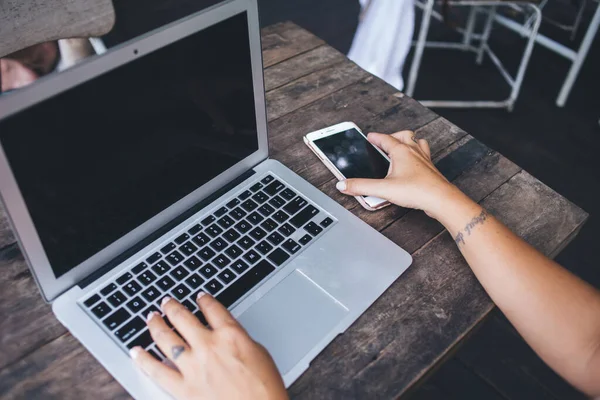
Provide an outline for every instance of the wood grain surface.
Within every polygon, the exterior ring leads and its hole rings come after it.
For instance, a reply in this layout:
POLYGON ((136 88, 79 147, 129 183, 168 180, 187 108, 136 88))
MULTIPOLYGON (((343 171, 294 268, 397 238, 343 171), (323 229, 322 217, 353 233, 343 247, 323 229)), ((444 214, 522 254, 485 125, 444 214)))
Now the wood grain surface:
MULTIPOLYGON (((435 162, 445 176, 517 233, 546 254, 553 256, 573 238, 587 218, 587 214, 495 151, 488 148, 451 123, 359 68, 313 35, 291 23, 282 23, 263 29, 263 40, 271 155, 283 163, 412 254, 415 262, 348 330, 333 341, 313 362, 310 368, 290 389, 291 397, 311 399, 395 398, 405 393, 451 352, 492 309, 493 305, 471 272, 451 238, 441 225, 421 212, 391 206, 376 213, 366 211, 353 199, 338 193, 331 174, 301 141, 307 132, 343 121, 353 121, 365 130, 387 133, 405 129, 414 129, 419 137, 429 140, 435 162)), ((0 319, 2 357, 0 361, 0 398, 87 398, 93 392, 96 399, 128 398, 127 394, 71 335, 59 324, 41 298, 9 231, 4 213, 0 213, 0 319)))

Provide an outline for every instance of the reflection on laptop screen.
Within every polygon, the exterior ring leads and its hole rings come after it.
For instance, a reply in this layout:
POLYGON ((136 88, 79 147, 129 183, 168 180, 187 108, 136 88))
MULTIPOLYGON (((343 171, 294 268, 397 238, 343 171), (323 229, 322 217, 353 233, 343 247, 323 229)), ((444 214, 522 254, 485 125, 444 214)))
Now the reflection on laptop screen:
POLYGON ((246 14, 240 14, 138 59, 0 122, 0 136, 5 152, 56 276, 60 276, 257 150, 258 146, 248 28, 246 14))

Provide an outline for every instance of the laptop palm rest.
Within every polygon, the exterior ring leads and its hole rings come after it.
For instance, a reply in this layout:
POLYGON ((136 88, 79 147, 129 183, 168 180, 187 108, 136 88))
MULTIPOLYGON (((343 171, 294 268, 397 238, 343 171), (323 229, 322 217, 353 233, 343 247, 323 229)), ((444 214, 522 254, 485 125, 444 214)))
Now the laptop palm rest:
POLYGON ((254 340, 265 346, 274 359, 281 374, 285 374, 293 367, 344 318, 348 310, 320 287, 300 272, 295 270, 241 315, 238 319, 254 340))

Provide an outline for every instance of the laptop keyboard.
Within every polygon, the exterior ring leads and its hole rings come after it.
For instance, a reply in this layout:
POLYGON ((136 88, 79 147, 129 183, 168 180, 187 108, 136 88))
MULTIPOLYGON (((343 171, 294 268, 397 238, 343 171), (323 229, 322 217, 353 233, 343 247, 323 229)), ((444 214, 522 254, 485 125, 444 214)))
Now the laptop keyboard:
POLYGON ((225 306, 229 308, 271 274, 296 256, 334 223, 334 219, 283 183, 272 174, 268 174, 216 208, 213 212, 200 218, 170 240, 148 254, 131 268, 80 302, 83 307, 126 351, 137 345, 145 348, 159 361, 165 357, 153 342, 144 320, 150 311, 160 311, 160 302, 166 295, 176 298, 206 325, 206 321, 196 305, 195 299, 199 290, 210 293, 225 306))

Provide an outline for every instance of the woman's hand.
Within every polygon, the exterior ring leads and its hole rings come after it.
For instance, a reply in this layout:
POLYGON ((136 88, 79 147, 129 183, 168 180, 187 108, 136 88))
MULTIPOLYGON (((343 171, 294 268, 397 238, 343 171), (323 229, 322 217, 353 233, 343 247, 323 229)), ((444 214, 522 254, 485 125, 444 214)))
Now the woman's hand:
POLYGON ((371 143, 386 152, 392 161, 386 179, 350 179, 338 182, 336 186, 342 193, 354 196, 373 196, 385 199, 399 206, 423 210, 431 216, 436 217, 447 196, 459 192, 435 167, 432 163, 430 149, 427 141, 423 139, 417 140, 412 131, 402 131, 390 135, 375 133, 370 133, 367 138, 371 143))
POLYGON ((193 314, 176 301, 167 297, 162 302, 162 309, 181 337, 169 328, 159 313, 153 312, 148 316, 147 323, 153 339, 160 349, 177 368, 175 369, 157 360, 138 346, 131 350, 131 355, 137 365, 159 385, 177 399, 288 399, 283 382, 271 357, 263 347, 252 340, 227 309, 211 296, 202 292, 198 295, 197 304, 211 327, 205 327, 193 314))

